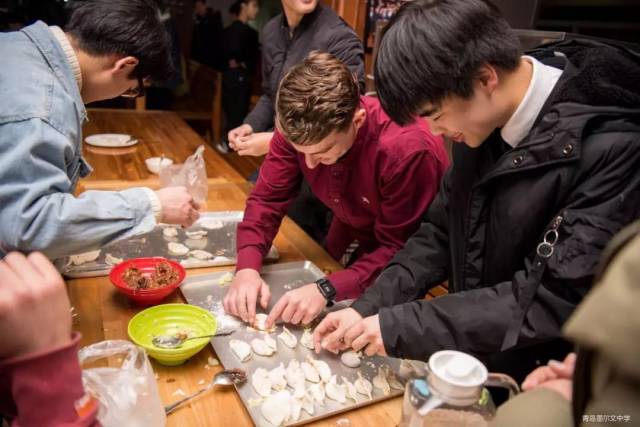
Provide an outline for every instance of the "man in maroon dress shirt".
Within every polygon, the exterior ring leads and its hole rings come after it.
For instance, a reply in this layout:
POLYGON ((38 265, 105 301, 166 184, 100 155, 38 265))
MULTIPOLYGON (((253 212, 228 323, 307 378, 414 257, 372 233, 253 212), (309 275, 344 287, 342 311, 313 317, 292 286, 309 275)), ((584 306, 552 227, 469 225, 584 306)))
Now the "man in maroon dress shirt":
POLYGON ((331 54, 312 52, 305 60, 291 69, 281 83, 276 102, 276 130, 256 185, 248 199, 243 220, 237 228, 237 273, 224 301, 225 311, 253 324, 258 300, 263 309, 267 308, 270 298, 269 286, 260 278, 259 271, 289 205, 294 200, 304 175, 316 196, 333 211, 333 220, 326 238, 326 249, 337 260, 341 260, 354 241, 358 247, 346 269, 331 274, 315 283, 308 284, 288 292, 274 305, 267 321, 268 328, 278 319, 295 324, 308 323, 316 317, 326 305, 338 300, 357 297, 366 289, 419 225, 421 217, 433 199, 448 163, 442 140, 430 133, 425 121, 420 120, 403 127, 396 124, 384 113, 377 99, 360 96, 357 80, 345 65, 331 54))

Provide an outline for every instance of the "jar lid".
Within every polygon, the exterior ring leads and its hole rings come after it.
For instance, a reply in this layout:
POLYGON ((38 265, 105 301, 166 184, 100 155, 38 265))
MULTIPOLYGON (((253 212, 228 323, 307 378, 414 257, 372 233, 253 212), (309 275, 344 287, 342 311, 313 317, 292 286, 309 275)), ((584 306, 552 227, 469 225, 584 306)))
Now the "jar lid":
POLYGON ((477 387, 481 386, 486 382, 488 375, 487 369, 479 360, 474 357, 462 352, 449 350, 435 352, 429 359, 429 367, 433 374, 441 380, 458 387, 477 387))

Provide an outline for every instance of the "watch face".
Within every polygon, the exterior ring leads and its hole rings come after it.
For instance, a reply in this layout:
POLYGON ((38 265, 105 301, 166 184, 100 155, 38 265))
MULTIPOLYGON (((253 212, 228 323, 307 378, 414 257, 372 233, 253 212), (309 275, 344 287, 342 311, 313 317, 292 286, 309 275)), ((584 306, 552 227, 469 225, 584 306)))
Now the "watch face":
POLYGON ((329 300, 334 298, 333 297, 336 295, 336 291, 332 284, 326 279, 321 279, 316 282, 317 283, 321 293, 322 293, 325 298, 329 300))

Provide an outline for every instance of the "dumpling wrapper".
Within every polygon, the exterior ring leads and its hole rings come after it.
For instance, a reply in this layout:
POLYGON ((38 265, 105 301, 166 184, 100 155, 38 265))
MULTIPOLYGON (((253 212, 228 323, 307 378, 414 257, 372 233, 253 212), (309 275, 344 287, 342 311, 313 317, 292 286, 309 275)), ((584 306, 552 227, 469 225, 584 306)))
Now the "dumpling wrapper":
POLYGON ((283 326, 283 332, 278 335, 278 339, 286 346, 293 349, 297 346, 298 341, 295 335, 289 331, 286 327, 287 326, 283 326))
POLYGON ((186 235, 188 239, 197 240, 199 240, 205 237, 208 233, 206 230, 198 230, 194 231, 185 231, 185 235, 186 235))
POLYGON ((261 356, 272 356, 276 351, 263 340, 258 338, 253 338, 250 343, 252 350, 257 354, 261 356))
POLYGON ((264 418, 270 423, 276 426, 280 426, 289 420, 291 409, 291 400, 292 398, 290 394, 287 390, 282 390, 266 398, 261 407, 261 412, 264 418))
POLYGON ((176 237, 178 236, 178 232, 176 228, 174 227, 166 227, 165 229, 164 227, 162 232, 164 237, 171 238, 176 237))
POLYGON ((389 384, 387 378, 385 371, 380 367, 376 376, 372 379, 373 386, 374 386, 382 391, 384 395, 388 395, 390 393, 391 389, 389 384))
POLYGON ((332 372, 328 364, 321 360, 315 359, 308 355, 306 360, 315 367, 318 372, 320 377, 322 381, 326 383, 330 381, 332 376, 332 372))
POLYGON ((360 371, 358 371, 358 377, 355 382, 355 386, 358 393, 365 395, 370 399, 372 399, 372 395, 373 387, 372 383, 370 381, 363 377, 360 371))
POLYGON ((285 379, 285 375, 286 371, 282 362, 279 366, 269 371, 268 376, 271 383, 271 386, 274 390, 279 391, 283 390, 287 385, 287 380, 285 379))
POLYGON ((214 255, 209 252, 202 250, 201 250, 195 249, 197 250, 190 250, 189 255, 198 260, 209 260, 214 258, 214 255))
POLYGON ((269 377, 269 373, 266 369, 262 368, 257 368, 251 376, 251 382, 254 389, 260 396, 267 397, 271 396, 271 390, 272 386, 269 377))
POLYGON ((242 340, 232 339, 229 343, 230 348, 234 354, 241 362, 245 362, 250 359, 252 354, 250 345, 242 340))
POLYGON ((348 351, 341 354, 340 359, 343 364, 348 367, 353 368, 358 368, 361 364, 361 359, 362 357, 360 352, 348 351))
POLYGON ((307 362, 302 362, 301 367, 304 373, 306 380, 307 380, 314 383, 318 383, 320 380, 320 376, 317 370, 314 366, 307 362))
POLYGON ((327 397, 340 403, 346 403, 346 385, 337 385, 337 379, 336 375, 333 375, 328 383, 326 384, 325 389, 326 395, 327 397))
POLYGON ((181 256, 188 254, 191 250, 186 246, 182 244, 173 242, 169 242, 168 245, 168 252, 174 255, 181 256))
POLYGON ((213 230, 220 229, 224 227, 224 222, 220 220, 211 218, 203 218, 197 222, 197 224, 204 228, 209 230, 213 230))
POLYGON ((102 250, 93 250, 95 251, 90 251, 83 253, 69 256, 69 263, 72 265, 79 266, 91 262, 95 261, 99 256, 102 250))
POLYGON ((305 347, 311 350, 315 350, 313 339, 313 335, 311 329, 305 329, 300 339, 300 344, 301 344, 305 347))

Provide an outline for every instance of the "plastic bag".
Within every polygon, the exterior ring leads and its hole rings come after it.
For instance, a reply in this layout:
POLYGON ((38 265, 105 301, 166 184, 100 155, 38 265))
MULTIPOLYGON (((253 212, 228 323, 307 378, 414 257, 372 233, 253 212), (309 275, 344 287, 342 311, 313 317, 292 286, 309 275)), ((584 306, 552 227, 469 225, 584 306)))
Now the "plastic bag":
POLYGON ((100 404, 98 419, 103 427, 133 427, 164 426, 166 422, 166 415, 159 394, 154 373, 145 351, 127 340, 112 340, 97 343, 81 349, 78 354, 81 365, 117 356, 122 357, 121 367, 101 367, 84 369, 82 373, 84 387, 87 392, 98 400, 100 404))
POLYGON ((192 156, 188 157, 183 164, 178 164, 165 167, 160 169, 159 174, 161 187, 183 186, 186 187, 196 202, 203 205, 206 200, 208 192, 208 185, 206 172, 206 168, 203 156, 205 147, 201 144, 192 156))

